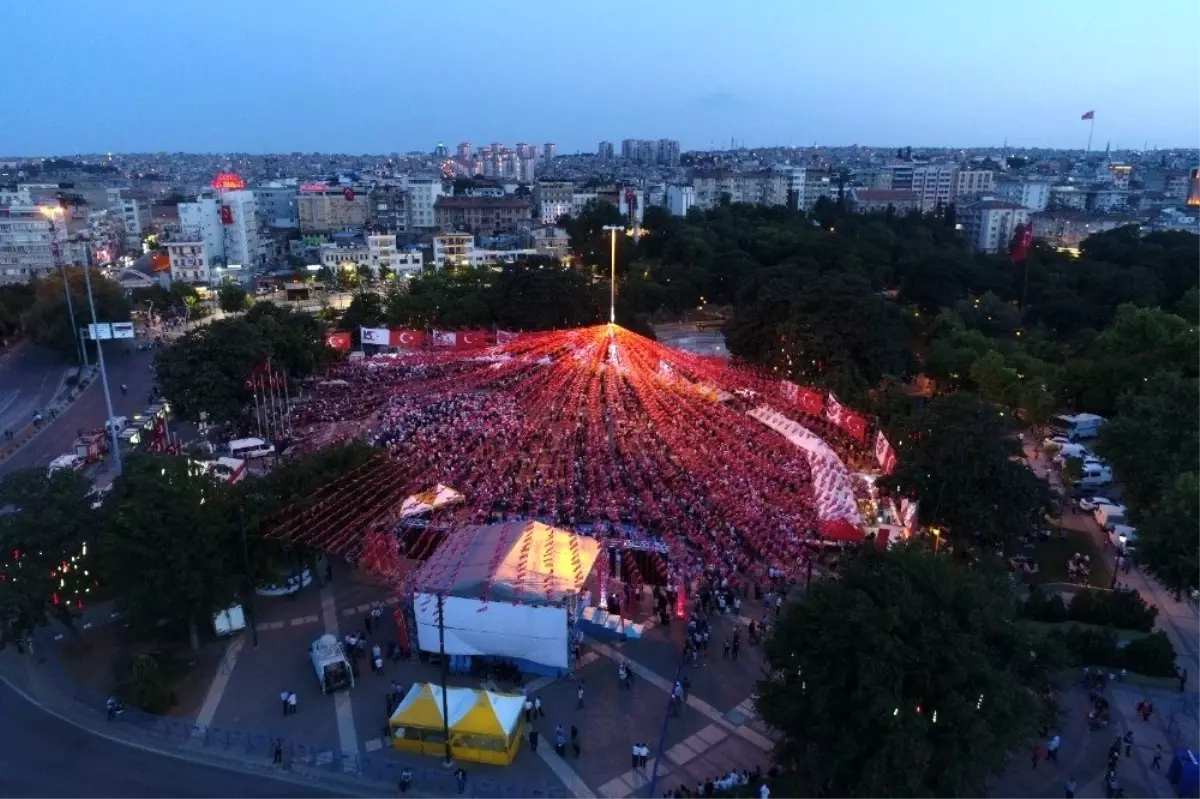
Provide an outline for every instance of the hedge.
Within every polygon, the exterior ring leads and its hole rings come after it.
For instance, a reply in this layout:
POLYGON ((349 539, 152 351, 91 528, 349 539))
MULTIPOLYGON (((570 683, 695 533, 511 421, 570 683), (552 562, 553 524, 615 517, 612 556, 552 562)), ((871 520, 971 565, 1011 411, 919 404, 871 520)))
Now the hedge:
POLYGON ((1067 605, 1057 593, 1048 599, 1040 587, 1034 585, 1028 599, 1020 605, 1018 615, 1023 618, 1050 623, 1058 623, 1069 621, 1143 632, 1152 632, 1159 610, 1145 601, 1137 591, 1115 591, 1079 590, 1067 605))
POLYGON ((1059 638, 1072 657, 1074 666, 1081 667, 1085 666, 1112 669, 1125 669, 1131 672, 1151 677, 1174 677, 1176 665, 1176 652, 1168 637, 1162 630, 1132 641, 1120 647, 1116 632, 1111 626, 1100 629, 1088 629, 1073 625, 1059 638))

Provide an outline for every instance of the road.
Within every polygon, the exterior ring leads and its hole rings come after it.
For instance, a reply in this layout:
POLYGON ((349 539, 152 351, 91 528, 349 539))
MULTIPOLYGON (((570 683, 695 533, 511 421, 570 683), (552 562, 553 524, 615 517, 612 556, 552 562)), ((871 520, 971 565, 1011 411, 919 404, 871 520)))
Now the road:
POLYGON ((0 797, 326 797, 341 796, 301 783, 215 767, 155 753, 100 737, 44 712, 0 682, 0 715, 5 721, 0 727, 0 797))
POLYGON ((35 411, 44 411, 50 404, 60 389, 69 368, 55 353, 29 343, 15 345, 12 351, 0 357, 0 432, 7 430, 18 431, 31 422, 35 411))
MULTIPOLYGON (((79 429, 89 429, 102 426, 107 416, 102 386, 98 379, 70 406, 44 429, 37 437, 17 453, 0 464, 0 475, 16 469, 47 465, 56 457, 71 451, 79 429)), ((143 410, 149 405, 148 396, 153 384, 152 364, 154 352, 137 352, 133 350, 134 342, 111 342, 105 345, 105 354, 115 416, 130 416, 143 410), (120 386, 123 382, 130 388, 127 394, 121 395, 120 386)), ((11 357, 16 358, 22 355, 18 352, 11 357)), ((0 372, 0 381, 5 376, 0 372)))

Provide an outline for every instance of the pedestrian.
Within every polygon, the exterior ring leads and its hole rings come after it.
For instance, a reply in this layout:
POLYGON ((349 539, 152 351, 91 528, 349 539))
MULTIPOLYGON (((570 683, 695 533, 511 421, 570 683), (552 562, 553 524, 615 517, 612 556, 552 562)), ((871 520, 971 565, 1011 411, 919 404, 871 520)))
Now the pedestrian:
POLYGON ((1075 799, 1078 783, 1074 777, 1069 777, 1065 784, 1064 789, 1065 799, 1075 799))
POLYGON ((531 751, 536 753, 539 739, 539 734, 537 730, 533 728, 530 728, 528 735, 531 751))
POLYGON ((533 719, 533 702, 526 696, 524 703, 524 712, 525 722, 528 724, 532 723, 533 719))
POLYGON ((1179 692, 1184 692, 1188 676, 1188 672, 1186 668, 1183 669, 1178 671, 1177 670, 1179 692))
POLYGON ((407 792, 411 785, 412 777, 412 771, 408 768, 402 768, 399 778, 399 789, 402 794, 407 792))
POLYGON ((371 613, 367 613, 364 618, 365 630, 368 635, 372 632, 372 628, 373 618, 371 613))
POLYGON ((289 691, 283 690, 280 694, 283 715, 286 716, 289 714, 289 691))
POLYGON ((1161 763, 1163 755, 1163 749, 1161 744, 1156 744, 1155 753, 1151 765, 1151 769, 1157 771, 1161 770, 1161 763))
POLYGON ((731 654, 732 660, 736 661, 738 659, 739 645, 739 641, 736 635, 732 641, 731 650, 731 654))
POLYGON ((533 701, 534 705, 534 718, 545 718, 545 714, 540 697, 535 696, 533 701))
POLYGON ((584 688, 581 680, 577 688, 577 709, 582 709, 584 706, 584 688))
POLYGON ((295 692, 289 692, 287 701, 288 707, 288 715, 295 715, 297 711, 297 697, 295 692))
POLYGON ((690 692, 690 679, 685 675, 681 679, 682 696, 684 703, 687 703, 690 692))
POLYGON ((1132 730, 1128 730, 1123 737, 1126 758, 1131 757, 1131 751, 1133 739, 1133 734, 1132 730))
POLYGON ((465 790, 467 778, 466 771, 460 767, 455 770, 454 774, 457 784, 457 790, 459 795, 463 794, 465 790))
POLYGON ((1058 762, 1058 752, 1061 745, 1061 739, 1060 735, 1056 733, 1050 740, 1047 745, 1047 760, 1050 761, 1058 762))
POLYGON ((649 747, 643 743, 640 747, 640 765, 642 770, 645 771, 648 765, 648 759, 650 752, 649 747))
POLYGON ((578 759, 581 753, 581 749, 579 731, 575 725, 571 725, 570 732, 570 738, 572 747, 576 758, 578 759))
POLYGON ((633 770, 638 770, 640 765, 640 744, 635 742, 632 746, 632 758, 631 762, 633 770))
POLYGON ((1042 748, 1040 744, 1036 744, 1032 747, 1031 754, 1032 769, 1036 770, 1039 760, 1042 759, 1042 748))
POLYGON ((567 738, 562 725, 557 725, 555 732, 555 751, 558 756, 565 759, 567 738))
POLYGON ((283 754, 283 748, 281 738, 275 738, 273 741, 273 764, 282 764, 283 754))
POLYGON ((724 642, 723 651, 723 658, 727 660, 730 656, 731 650, 731 644, 730 639, 726 638, 724 642))

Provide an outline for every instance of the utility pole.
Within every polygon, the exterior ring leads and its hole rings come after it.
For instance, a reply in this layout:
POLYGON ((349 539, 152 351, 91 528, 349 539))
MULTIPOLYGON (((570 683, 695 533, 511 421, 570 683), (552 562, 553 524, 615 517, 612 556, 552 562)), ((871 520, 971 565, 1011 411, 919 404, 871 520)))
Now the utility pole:
POLYGON ((610 324, 615 324, 615 288, 616 282, 615 269, 616 265, 617 235, 618 231, 624 231, 624 226, 618 225, 604 225, 603 230, 610 232, 611 238, 611 256, 610 261, 611 265, 610 282, 610 324))
POLYGON ((51 247, 55 265, 58 269, 63 283, 67 306, 70 319, 72 334, 76 341, 81 370, 87 367, 86 345, 76 319, 66 268, 62 261, 62 255, 57 236, 56 217, 64 213, 62 207, 47 207, 43 206, 40 211, 48 218, 51 238, 51 247))
MULTIPOLYGON (((98 336, 96 340, 98 360, 106 406, 108 416, 104 425, 110 434, 112 451, 118 477, 122 472, 122 463, 119 442, 118 431, 111 422, 114 417, 110 391, 103 352, 103 341, 98 336)), ((90 280, 90 269, 83 267, 94 332, 99 332, 99 327, 90 280)))
POLYGON ((437 601, 439 645, 442 705, 443 732, 445 741, 444 766, 448 769, 453 763, 449 725, 448 704, 448 665, 445 644, 444 594, 438 593, 437 601))

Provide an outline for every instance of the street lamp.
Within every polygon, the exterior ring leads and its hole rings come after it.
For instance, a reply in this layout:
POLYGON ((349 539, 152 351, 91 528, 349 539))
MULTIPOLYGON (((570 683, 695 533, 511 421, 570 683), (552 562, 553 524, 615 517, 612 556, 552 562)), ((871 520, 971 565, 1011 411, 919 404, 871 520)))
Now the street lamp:
POLYGON ((52 252, 55 264, 58 269, 63 283, 70 320, 72 334, 76 341, 79 358, 80 368, 87 368, 86 350, 73 309, 73 302, 69 286, 68 277, 65 266, 62 262, 61 253, 56 234, 56 218, 64 213, 60 206, 40 206, 39 210, 49 221, 52 252))

